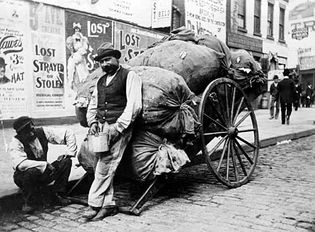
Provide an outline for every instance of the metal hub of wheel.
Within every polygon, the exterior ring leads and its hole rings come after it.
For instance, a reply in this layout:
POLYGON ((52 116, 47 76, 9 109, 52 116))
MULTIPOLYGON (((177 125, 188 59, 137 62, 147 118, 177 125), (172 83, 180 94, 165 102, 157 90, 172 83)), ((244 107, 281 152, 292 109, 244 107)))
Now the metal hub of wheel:
POLYGON ((232 126, 228 128, 228 132, 227 132, 229 136, 229 137, 234 138, 236 137, 238 133, 238 129, 236 127, 232 126))

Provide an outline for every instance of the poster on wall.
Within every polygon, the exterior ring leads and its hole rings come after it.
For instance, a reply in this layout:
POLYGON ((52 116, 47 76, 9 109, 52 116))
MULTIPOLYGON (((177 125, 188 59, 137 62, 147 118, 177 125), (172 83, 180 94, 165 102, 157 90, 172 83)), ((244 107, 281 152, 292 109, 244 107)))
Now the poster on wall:
POLYGON ((226 0, 215 0, 217 1, 209 0, 185 0, 185 21, 186 27, 194 31, 198 34, 209 34, 218 37, 221 41, 226 41, 226 0))
POLYGON ((28 111, 28 94, 32 81, 31 76, 26 74, 27 60, 28 60, 27 51, 28 37, 27 33, 28 11, 28 4, 22 1, 4 0, 0 0, 1 15, 0 16, 0 119, 11 119, 23 115, 27 115, 28 111))
POLYGON ((152 28, 156 28, 169 27, 171 26, 171 19, 172 13, 171 15, 172 9, 172 0, 153 0, 152 5, 152 28))
POLYGON ((288 62, 287 66, 291 68, 295 68, 298 63, 300 66, 300 70, 306 70, 315 68, 315 48, 314 44, 315 36, 315 0, 303 0, 299 1, 294 1, 290 2, 288 12, 289 10, 288 22, 289 26, 287 40, 289 52, 288 62))
POLYGON ((114 47, 121 51, 122 55, 120 59, 120 63, 124 63, 140 54, 150 45, 159 40, 163 38, 164 35, 147 30, 137 27, 117 22, 115 24, 115 40, 114 47))
POLYGON ((36 3, 32 3, 30 13, 31 44, 32 52, 31 50, 33 85, 33 110, 37 116, 48 117, 64 114, 72 109, 67 104, 69 97, 64 87, 66 85, 65 80, 65 47, 64 30, 65 26, 64 19, 64 10, 50 6, 36 3))
POLYGON ((75 93, 80 85, 85 81, 88 75, 98 67, 98 65, 94 60, 98 48, 102 43, 107 42, 113 43, 113 24, 112 20, 101 18, 88 16, 88 15, 71 12, 66 12, 66 61, 67 65, 66 65, 68 85, 65 87, 75 93))
POLYGON ((152 1, 145 0, 90 0, 92 1, 84 0, 65 0, 61 1, 51 0, 38 0, 40 2, 69 9, 77 10, 83 12, 94 14, 104 17, 110 17, 116 19, 122 20, 137 24, 144 27, 151 27, 151 15, 152 1), (143 12, 147 12, 144 15, 143 12))

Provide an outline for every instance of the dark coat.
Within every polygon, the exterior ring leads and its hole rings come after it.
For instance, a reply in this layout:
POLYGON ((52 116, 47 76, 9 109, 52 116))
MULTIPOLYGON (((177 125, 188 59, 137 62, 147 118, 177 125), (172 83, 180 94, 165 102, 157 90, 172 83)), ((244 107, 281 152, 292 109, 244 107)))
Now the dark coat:
POLYGON ((277 97, 278 96, 278 92, 277 85, 276 87, 274 83, 272 83, 270 87, 270 95, 274 97, 277 97))
POLYGON ((295 84, 293 80, 288 78, 285 78, 279 82, 277 87, 280 100, 280 102, 288 103, 292 103, 294 101, 295 89, 295 84))

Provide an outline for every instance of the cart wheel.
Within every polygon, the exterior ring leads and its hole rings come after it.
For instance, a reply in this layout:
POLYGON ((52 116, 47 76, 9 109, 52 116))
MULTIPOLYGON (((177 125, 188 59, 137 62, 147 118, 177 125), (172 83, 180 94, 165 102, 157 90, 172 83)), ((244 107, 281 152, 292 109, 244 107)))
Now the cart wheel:
POLYGON ((209 84, 203 94, 199 108, 199 118, 202 125, 200 134, 202 145, 202 150, 209 168, 218 180, 229 187, 238 187, 248 182, 256 166, 259 149, 259 140, 257 123, 255 115, 250 102, 239 85, 232 80, 225 78, 219 78, 209 84))

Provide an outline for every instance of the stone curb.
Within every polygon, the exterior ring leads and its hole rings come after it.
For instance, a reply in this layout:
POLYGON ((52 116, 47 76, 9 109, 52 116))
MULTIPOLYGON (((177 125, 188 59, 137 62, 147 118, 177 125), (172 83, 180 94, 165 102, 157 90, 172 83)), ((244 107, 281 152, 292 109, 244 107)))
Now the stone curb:
MULTIPOLYGON (((2 213, 6 211, 15 210, 21 208, 23 201, 22 194, 20 190, 15 190, 17 191, 13 191, 7 195, 0 197, 0 213, 2 213)), ((315 129, 309 129, 311 130, 300 131, 302 132, 292 133, 288 134, 269 138, 260 140, 260 148, 264 148, 270 146, 276 145, 279 141, 280 142, 287 140, 293 140, 313 135, 315 134, 315 129)), ((76 180, 72 180, 69 184, 71 186, 75 184, 76 180)))

